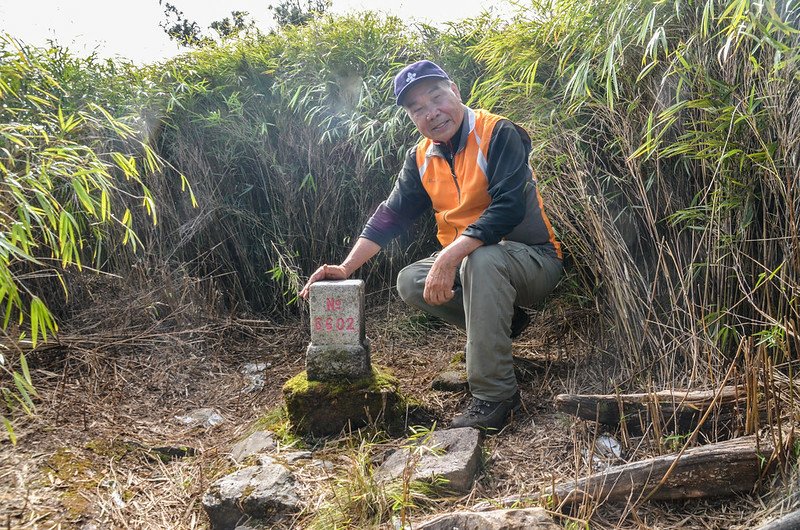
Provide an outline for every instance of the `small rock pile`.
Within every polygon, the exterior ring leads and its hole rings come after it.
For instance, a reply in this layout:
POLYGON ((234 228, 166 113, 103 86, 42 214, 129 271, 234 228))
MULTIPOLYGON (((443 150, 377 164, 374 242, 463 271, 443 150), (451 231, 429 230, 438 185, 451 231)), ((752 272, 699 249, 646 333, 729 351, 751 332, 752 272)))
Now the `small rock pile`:
MULTIPOLYGON (((274 454, 278 449, 273 434, 267 431, 257 431, 232 447, 229 456, 234 463, 245 466, 215 481, 204 495, 202 502, 214 530, 265 528, 273 521, 299 513, 310 499, 303 500, 297 478, 286 464, 303 460, 314 461, 313 454, 308 451, 274 454), (252 460, 254 465, 244 465, 252 460)), ((465 494, 471 490, 480 468, 483 434, 472 427, 431 432, 421 437, 406 440, 401 447, 390 454, 376 470, 374 476, 378 483, 387 484, 399 480, 422 481, 434 485, 443 493, 465 494)), ((449 530, 453 528, 479 530, 506 529, 555 530, 559 528, 542 508, 468 512, 464 511, 440 515, 413 527, 428 530, 449 530)))

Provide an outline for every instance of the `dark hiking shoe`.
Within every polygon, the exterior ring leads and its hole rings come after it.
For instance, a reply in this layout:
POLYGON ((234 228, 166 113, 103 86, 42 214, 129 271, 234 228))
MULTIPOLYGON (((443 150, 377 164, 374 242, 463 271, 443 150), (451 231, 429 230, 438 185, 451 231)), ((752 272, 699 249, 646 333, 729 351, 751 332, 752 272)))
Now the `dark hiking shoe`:
POLYGON ((530 322, 530 315, 521 308, 515 305, 514 312, 511 323, 511 330, 510 339, 517 339, 528 326, 530 322))
POLYGON ((450 428, 472 427, 495 432, 499 431, 506 424, 511 413, 517 411, 521 406, 521 402, 519 390, 515 395, 505 401, 495 402, 486 401, 473 397, 470 402, 465 411, 455 416, 451 424, 450 428))

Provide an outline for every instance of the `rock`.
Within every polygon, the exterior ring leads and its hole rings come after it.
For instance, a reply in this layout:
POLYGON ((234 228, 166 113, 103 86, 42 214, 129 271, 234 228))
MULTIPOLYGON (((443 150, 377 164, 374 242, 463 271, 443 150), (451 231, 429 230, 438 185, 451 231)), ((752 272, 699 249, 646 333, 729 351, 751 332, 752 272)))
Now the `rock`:
POLYGON ((463 428, 436 431, 418 442, 409 440, 407 447, 396 451, 379 467, 375 474, 376 480, 383 482, 402 478, 407 466, 415 466, 411 476, 411 481, 418 480, 433 483, 437 477, 447 481, 444 489, 459 493, 467 493, 471 488, 480 463, 482 432, 467 426, 463 428))
POLYGON ((278 463, 268 456, 260 456, 258 465, 244 468, 222 478, 213 483, 203 497, 202 504, 211 522, 212 529, 218 530, 234 528, 248 517, 256 517, 261 518, 273 515, 295 512, 300 509, 301 501, 296 489, 295 478, 286 466, 278 463))
POLYGON ((194 427, 200 426, 208 428, 219 424, 225 421, 218 411, 212 408, 201 408, 193 410, 182 416, 175 416, 174 418, 179 422, 187 426, 194 427))
POLYGON ((158 458, 162 461, 167 461, 194 456, 197 454, 197 449, 187 446, 157 446, 149 449, 158 458))
POLYGON ((622 461, 622 449, 620 443, 613 437, 605 434, 598 436, 595 440, 591 451, 585 447, 581 449, 581 453, 584 459, 587 463, 591 463, 592 468, 597 471, 604 470, 622 461))
POLYGON ((245 459, 250 456, 257 454, 274 450, 276 446, 272 433, 268 431, 256 431, 245 439, 235 444, 231 449, 229 456, 236 463, 240 463, 245 459))
POLYGON ((240 372, 245 375, 251 375, 263 372, 272 364, 270 363, 249 363, 241 366, 240 372))
POLYGON ((449 392, 457 392, 466 391, 468 388, 468 384, 466 374, 466 369, 462 370, 449 370, 438 374, 432 382, 431 387, 435 390, 449 392))
POLYGON ((335 465, 333 462, 326 460, 313 460, 310 465, 321 469, 327 472, 333 472, 335 469, 335 465))
POLYGON ((414 527, 419 530, 554 530, 561 530, 561 526, 555 523, 543 508, 528 508, 526 509, 519 509, 497 510, 485 512, 471 512, 467 511, 447 513, 433 518, 414 527))
POLYGON ((608 435, 601 435, 596 438, 594 445, 595 447, 595 453, 602 458, 618 460, 621 458, 622 449, 620 443, 615 438, 608 435))
POLYGON ((302 372, 284 384, 283 391, 289 418, 294 429, 301 434, 311 434, 319 436, 339 433, 346 426, 357 428, 372 422, 391 425, 397 423, 404 416, 404 407, 402 398, 398 391, 398 381, 377 366, 373 366, 372 375, 353 382, 344 381, 332 382, 309 381, 306 372, 302 372))
POLYGON ((249 363, 241 366, 240 373, 243 374, 249 381, 249 385, 242 390, 243 392, 248 393, 258 392, 264 388, 265 382, 265 371, 272 364, 268 363, 249 363))
MULTIPOLYGON (((459 392, 468 390, 468 386, 465 361, 461 360, 452 364, 450 368, 436 376, 431 385, 434 390, 449 392, 459 392)), ((517 381, 522 382, 530 381, 535 377, 547 371, 548 363, 544 361, 537 360, 516 356, 513 356, 513 364, 517 381)))

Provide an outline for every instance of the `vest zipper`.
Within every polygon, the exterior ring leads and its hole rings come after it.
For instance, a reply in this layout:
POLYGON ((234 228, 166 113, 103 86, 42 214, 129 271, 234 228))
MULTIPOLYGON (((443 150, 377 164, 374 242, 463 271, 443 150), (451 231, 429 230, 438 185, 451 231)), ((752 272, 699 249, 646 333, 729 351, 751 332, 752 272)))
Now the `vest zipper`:
MULTIPOLYGON (((451 173, 452 178, 457 191, 458 202, 459 206, 461 202, 461 190, 455 173, 454 166, 454 154, 452 160, 447 157, 445 157, 448 163, 451 173)), ((453 227, 455 231, 455 236, 454 241, 458 236, 458 227, 453 227)), ((446 223, 447 221, 446 216, 443 216, 446 223)), ((449 223, 448 221, 448 225, 453 226, 449 223)))
POLYGON ((461 190, 455 173, 454 166, 454 159, 452 160, 446 157, 449 167, 451 171, 451 175, 457 191, 458 200, 459 206, 461 202, 461 190))

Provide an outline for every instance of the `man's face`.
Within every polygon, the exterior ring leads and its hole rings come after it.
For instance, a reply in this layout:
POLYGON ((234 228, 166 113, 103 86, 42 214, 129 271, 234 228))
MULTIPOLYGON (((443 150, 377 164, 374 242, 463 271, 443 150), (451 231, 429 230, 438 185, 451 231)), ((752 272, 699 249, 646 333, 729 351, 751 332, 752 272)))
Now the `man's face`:
POLYGON ((420 132, 426 137, 436 142, 445 142, 451 139, 460 128, 464 115, 464 109, 461 103, 460 92, 454 83, 441 79, 423 79, 410 88, 403 101, 404 108, 420 132))

